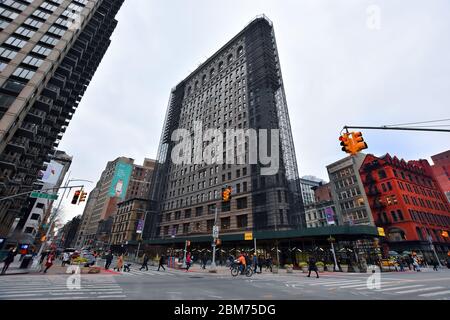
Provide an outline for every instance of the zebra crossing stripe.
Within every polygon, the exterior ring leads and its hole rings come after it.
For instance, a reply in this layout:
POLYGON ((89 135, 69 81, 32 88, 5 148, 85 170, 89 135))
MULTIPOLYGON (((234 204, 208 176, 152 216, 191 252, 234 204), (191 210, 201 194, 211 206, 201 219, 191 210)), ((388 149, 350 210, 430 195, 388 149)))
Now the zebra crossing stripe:
POLYGON ((421 297, 431 297, 435 296, 442 295, 450 294, 450 290, 445 290, 447 291, 443 291, 431 293, 424 294, 418 295, 421 297))
POLYGON ((444 287, 430 287, 426 288, 423 288, 410 290, 394 292, 397 294, 402 294, 418 292, 425 291, 436 290, 440 289, 444 289, 444 287))
POLYGON ((392 287, 384 289, 382 289, 374 290, 377 292, 392 291, 402 289, 406 289, 422 287, 425 285, 409 285, 407 286, 400 286, 392 287))
POLYGON ((361 280, 348 280, 344 281, 340 280, 342 281, 331 281, 333 282, 325 281, 315 282, 308 285, 313 286, 322 285, 326 286, 341 285, 354 283, 361 282, 361 280))
POLYGON ((338 283, 328 284, 322 285, 325 287, 329 287, 345 285, 356 284, 360 284, 365 283, 365 281, 363 282, 360 280, 355 281, 357 280, 350 282, 342 282, 338 283))

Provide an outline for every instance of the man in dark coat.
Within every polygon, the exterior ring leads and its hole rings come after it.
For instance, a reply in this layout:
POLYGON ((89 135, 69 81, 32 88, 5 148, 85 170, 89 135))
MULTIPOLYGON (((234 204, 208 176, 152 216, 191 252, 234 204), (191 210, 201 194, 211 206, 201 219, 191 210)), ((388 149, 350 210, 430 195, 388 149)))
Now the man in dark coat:
POLYGON ((159 262, 158 270, 156 271, 159 271, 161 267, 165 270, 164 263, 165 263, 165 259, 164 255, 161 255, 159 262))
POLYGON ((106 258, 105 269, 108 270, 113 260, 113 255, 111 251, 108 251, 108 255, 107 253, 106 258))
POLYGON ((6 258, 5 258, 3 262, 4 264, 3 268, 1 273, 2 275, 6 273, 7 269, 8 269, 10 264, 14 261, 14 258, 17 254, 17 249, 15 248, 11 248, 8 253, 6 258))
POLYGON ((148 262, 149 258, 147 254, 144 254, 143 263, 140 269, 138 270, 141 270, 145 268, 147 272, 148 270, 148 262))
POLYGON ((316 274, 317 278, 319 278, 318 270, 316 264, 316 260, 315 258, 311 256, 308 263, 309 265, 309 272, 307 277, 310 277, 312 271, 314 271, 316 274))

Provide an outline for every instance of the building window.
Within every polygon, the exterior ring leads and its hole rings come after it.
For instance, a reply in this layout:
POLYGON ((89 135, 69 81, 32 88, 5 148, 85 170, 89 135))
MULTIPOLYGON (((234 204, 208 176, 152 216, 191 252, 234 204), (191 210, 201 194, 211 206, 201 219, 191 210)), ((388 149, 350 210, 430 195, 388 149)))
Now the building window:
POLYGON ((230 227, 230 217, 225 217, 227 218, 221 218, 221 229, 226 230, 230 229, 231 225, 230 227))
POLYGON ((213 219, 209 219, 211 220, 207 220, 207 232, 212 232, 215 220, 213 219))
POLYGON ((196 207, 196 215, 197 217, 202 215, 203 213, 203 207, 196 207))
POLYGON ((240 228, 246 228, 248 224, 247 220, 247 215, 241 215, 236 217, 237 221, 237 227, 240 228))
POLYGON ((248 204, 247 203, 247 197, 242 197, 244 198, 238 198, 237 201, 237 208, 238 210, 247 208, 248 204))

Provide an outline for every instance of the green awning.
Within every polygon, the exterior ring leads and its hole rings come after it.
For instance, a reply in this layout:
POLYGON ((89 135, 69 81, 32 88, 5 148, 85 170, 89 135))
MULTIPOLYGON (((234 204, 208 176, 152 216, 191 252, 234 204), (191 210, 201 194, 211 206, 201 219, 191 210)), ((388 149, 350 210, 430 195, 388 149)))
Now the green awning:
MULTIPOLYGON (((294 230, 272 231, 258 231, 253 233, 253 238, 260 240, 281 239, 319 238, 322 238, 331 236, 336 237, 354 236, 369 237, 378 237, 378 231, 376 227, 368 226, 362 225, 364 226, 334 226, 313 228, 309 228, 294 230)), ((143 244, 151 244, 158 245, 180 243, 184 243, 187 239, 193 243, 212 242, 212 236, 206 236, 195 236, 181 237, 147 240, 143 241, 143 244)), ((244 241, 244 232, 233 234, 223 234, 218 237, 223 241, 221 242, 238 241, 244 241)))

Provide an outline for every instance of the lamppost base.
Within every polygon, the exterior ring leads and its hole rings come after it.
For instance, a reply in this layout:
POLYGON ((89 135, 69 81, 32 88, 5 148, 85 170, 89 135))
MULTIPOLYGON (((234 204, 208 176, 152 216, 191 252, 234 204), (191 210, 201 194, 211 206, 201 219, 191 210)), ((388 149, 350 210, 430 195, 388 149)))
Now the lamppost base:
POLYGON ((217 271, 216 264, 213 262, 210 267, 209 272, 212 273, 217 273, 217 271))

